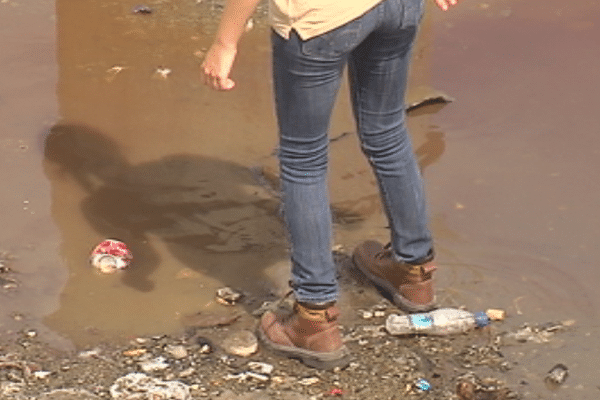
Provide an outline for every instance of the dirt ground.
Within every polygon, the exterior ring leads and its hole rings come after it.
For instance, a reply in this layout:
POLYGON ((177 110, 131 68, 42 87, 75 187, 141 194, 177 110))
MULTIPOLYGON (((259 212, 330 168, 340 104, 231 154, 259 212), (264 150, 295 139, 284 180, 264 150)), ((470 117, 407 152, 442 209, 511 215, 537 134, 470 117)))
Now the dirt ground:
POLYGON ((166 367, 147 373, 164 381, 181 380, 196 398, 317 398, 340 395, 345 398, 457 398, 457 385, 466 384, 475 399, 597 399, 600 389, 597 375, 600 295, 596 289, 599 276, 598 180, 592 179, 600 168, 597 104, 600 10, 596 2, 550 0, 541 6, 515 0, 467 1, 448 14, 429 6, 414 55, 408 104, 438 95, 455 101, 416 108, 409 113, 409 127, 426 186, 439 270, 437 277, 439 305, 477 310, 503 308, 508 318, 486 329, 450 338, 393 338, 381 330, 386 316, 396 311, 346 263, 354 245, 367 238, 389 240, 373 176, 357 145, 346 86, 342 88, 331 125, 331 196, 335 219, 335 245, 341 273, 344 335, 355 359, 344 371, 317 372, 262 351, 247 358, 228 355, 221 341, 236 332, 254 329, 256 308, 286 292, 289 267, 287 243, 278 215, 276 138, 270 86, 269 33, 262 6, 243 40, 233 74, 239 85, 233 93, 211 93, 199 81, 198 67, 210 43, 223 4, 217 1, 147 2, 151 13, 135 13, 133 1, 1 0, 0 5, 0 235, 0 396, 10 399, 110 397, 110 387, 119 378, 162 356, 166 367), (102 276, 88 265, 89 251, 107 236, 122 239, 132 248, 135 263, 121 274, 102 276), (231 309, 214 302, 215 290, 228 285, 243 293, 245 300, 231 309), (189 317, 200 315, 220 321, 239 314, 236 323, 219 327, 189 326, 189 317), (569 374, 563 385, 551 388, 544 379, 558 365, 564 365, 569 374), (273 365, 271 374, 249 375, 249 360, 273 365), (419 377, 428 380, 432 389, 423 391, 417 387, 419 377), (186 357, 172 354, 173 347, 184 346, 186 357))

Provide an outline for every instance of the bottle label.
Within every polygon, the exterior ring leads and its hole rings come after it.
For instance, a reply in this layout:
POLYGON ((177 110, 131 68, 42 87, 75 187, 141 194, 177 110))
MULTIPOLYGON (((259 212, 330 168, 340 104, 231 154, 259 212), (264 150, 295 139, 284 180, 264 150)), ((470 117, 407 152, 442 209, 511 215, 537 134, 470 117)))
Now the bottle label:
POLYGON ((410 319, 411 323, 415 329, 420 330, 426 329, 430 328, 433 324, 433 319, 430 315, 426 314, 412 314, 411 316, 410 314, 410 319))

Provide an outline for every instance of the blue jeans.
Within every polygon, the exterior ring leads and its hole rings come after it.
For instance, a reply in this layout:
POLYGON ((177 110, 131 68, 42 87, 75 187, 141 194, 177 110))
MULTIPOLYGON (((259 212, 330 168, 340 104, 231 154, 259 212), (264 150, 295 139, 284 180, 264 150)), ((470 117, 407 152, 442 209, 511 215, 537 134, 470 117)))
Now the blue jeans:
POLYGON ((312 303, 335 301, 338 295, 337 277, 332 255, 332 225, 327 180, 328 148, 328 130, 330 118, 345 66, 348 66, 354 115, 363 152, 372 165, 379 184, 382 199, 391 229, 391 244, 399 260, 412 264, 420 264, 433 258, 432 241, 428 228, 423 185, 406 126, 404 101, 411 51, 424 6, 423 0, 385 0, 361 17, 322 35, 303 42, 294 31, 287 40, 272 32, 274 88, 280 139, 279 153, 284 217, 291 241, 292 283, 297 301, 312 303))

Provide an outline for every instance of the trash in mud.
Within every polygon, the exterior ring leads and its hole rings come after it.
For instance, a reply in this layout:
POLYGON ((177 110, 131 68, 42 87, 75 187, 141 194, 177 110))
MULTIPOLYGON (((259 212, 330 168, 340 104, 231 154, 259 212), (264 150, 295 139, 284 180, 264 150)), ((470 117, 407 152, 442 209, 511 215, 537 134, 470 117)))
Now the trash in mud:
POLYGON ((151 14, 153 11, 153 9, 146 5, 137 5, 133 7, 131 11, 134 14, 151 14))
POLYGON ((218 303, 229 306, 234 305, 241 299, 242 295, 241 293, 237 292, 232 289, 228 287, 224 287, 217 290, 216 292, 215 299, 218 303))
POLYGON ((154 76, 155 78, 166 79, 168 78, 172 71, 171 69, 162 67, 158 67, 155 71, 154 76))
POLYGON ((519 395, 505 387, 503 387, 504 383, 491 378, 481 379, 471 373, 468 373, 459 378, 456 390, 456 394, 460 400, 502 400, 517 399, 519 395))
POLYGON ((113 239, 107 239, 96 246, 92 252, 90 258, 90 263, 101 272, 106 274, 110 274, 128 267, 132 259, 132 255, 130 251, 123 242, 113 239))
POLYGON ((530 326, 526 324, 524 325, 515 332, 508 332, 501 337, 502 343, 506 345, 529 342, 534 343, 546 343, 551 341, 557 331, 559 331, 571 326, 575 323, 574 319, 561 322, 552 322, 537 326, 530 326))
POLYGON ((114 400, 147 399, 158 399, 181 400, 187 400, 191 399, 190 390, 188 386, 178 381, 163 381, 141 373, 132 373, 117 379, 114 384, 110 387, 110 394, 114 400))
POLYGON ((108 82, 112 82, 116 76, 118 74, 126 68, 118 65, 115 65, 110 68, 106 70, 107 77, 106 75, 105 80, 108 82))
POLYGON ((418 86, 418 87, 410 89, 407 95, 406 108, 407 112, 413 111, 418 108, 428 105, 437 104, 446 104, 454 101, 455 99, 449 96, 445 93, 434 89, 428 86, 418 86))
POLYGON ((159 357, 141 362, 139 365, 141 369, 145 372, 152 372, 161 371, 167 369, 169 365, 164 357, 160 356, 159 357))
POLYGON ((563 364, 559 363, 552 368, 547 374, 545 378, 545 382, 547 387, 552 390, 556 390, 564 383, 568 376, 568 368, 563 364))
POLYGON ((420 378, 415 382, 415 386, 418 390, 423 391, 429 391, 431 388, 431 384, 426 380, 422 378, 420 378))
POLYGON ((239 319, 241 315, 239 314, 233 314, 225 315, 219 314, 198 312, 194 314, 184 316, 181 321, 184 326, 189 327, 195 327, 200 328, 211 327, 224 326, 231 325, 239 319))

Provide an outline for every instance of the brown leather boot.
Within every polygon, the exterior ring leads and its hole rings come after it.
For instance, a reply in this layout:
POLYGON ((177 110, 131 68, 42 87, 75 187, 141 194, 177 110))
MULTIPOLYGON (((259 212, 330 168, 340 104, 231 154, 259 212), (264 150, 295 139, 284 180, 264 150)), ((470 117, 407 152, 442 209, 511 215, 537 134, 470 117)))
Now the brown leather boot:
POLYGON ((411 265, 395 260, 391 246, 384 246, 380 243, 375 241, 367 241, 357 246, 353 254, 353 260, 356 267, 364 273, 369 279, 388 293, 398 307, 407 312, 422 312, 431 310, 435 308, 435 294, 433 284, 433 273, 437 268, 428 262, 422 265, 411 265))
POLYGON ((308 366, 319 369, 329 369, 346 366, 350 361, 350 355, 347 349, 343 344, 337 322, 339 310, 332 302, 322 306, 303 304, 296 302, 292 315, 279 316, 272 312, 267 312, 262 316, 258 330, 259 337, 264 345, 271 350, 285 356, 298 359, 308 366))

